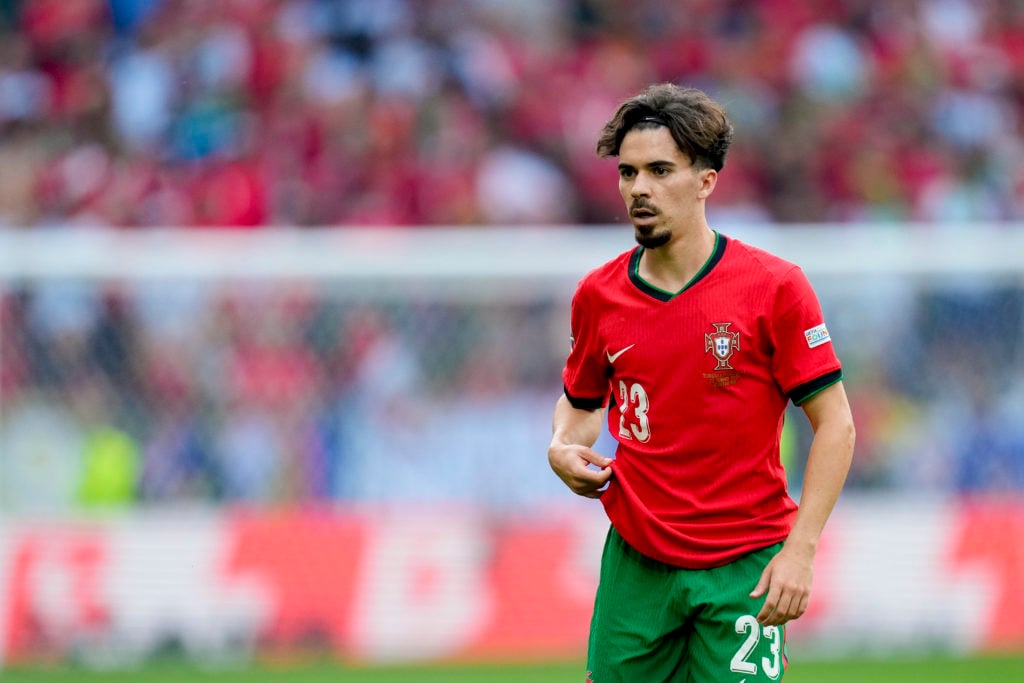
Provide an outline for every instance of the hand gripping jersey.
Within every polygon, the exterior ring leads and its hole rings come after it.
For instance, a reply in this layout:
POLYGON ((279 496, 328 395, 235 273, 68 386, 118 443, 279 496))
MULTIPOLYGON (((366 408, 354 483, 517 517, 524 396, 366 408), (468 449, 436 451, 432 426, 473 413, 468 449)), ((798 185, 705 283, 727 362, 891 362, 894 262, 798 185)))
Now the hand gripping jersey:
POLYGON ((732 238, 717 234, 714 252, 699 274, 675 296, 646 284, 637 273, 643 247, 627 252, 588 273, 578 285, 572 304, 571 322, 573 343, 563 373, 565 393, 575 408, 598 409, 610 399, 609 428, 618 441, 611 483, 601 499, 612 524, 629 544, 645 555, 676 566, 698 569, 723 565, 743 555, 786 539, 797 507, 788 493, 779 451, 784 412, 789 400, 799 404, 842 378, 841 366, 825 326, 819 302, 803 272, 796 265, 732 238))

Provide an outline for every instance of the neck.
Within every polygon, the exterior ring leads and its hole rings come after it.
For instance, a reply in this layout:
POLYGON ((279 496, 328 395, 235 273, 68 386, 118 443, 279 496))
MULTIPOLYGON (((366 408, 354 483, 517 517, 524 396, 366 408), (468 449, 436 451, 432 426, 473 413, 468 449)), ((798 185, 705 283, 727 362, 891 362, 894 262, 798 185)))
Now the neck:
POLYGON ((711 256, 716 242, 716 234, 705 224, 702 228, 690 234, 680 236, 661 247, 654 249, 644 249, 639 266, 640 276, 650 284, 666 291, 675 292, 681 290, 694 278, 711 256))

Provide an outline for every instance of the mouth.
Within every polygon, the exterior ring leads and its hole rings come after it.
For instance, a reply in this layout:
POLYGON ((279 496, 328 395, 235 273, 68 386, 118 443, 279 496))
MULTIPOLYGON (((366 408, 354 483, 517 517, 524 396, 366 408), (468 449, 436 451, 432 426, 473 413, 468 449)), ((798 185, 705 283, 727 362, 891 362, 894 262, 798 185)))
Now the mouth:
POLYGON ((635 208, 630 211, 630 217, 635 225, 648 224, 652 222, 657 217, 657 212, 648 208, 635 208))

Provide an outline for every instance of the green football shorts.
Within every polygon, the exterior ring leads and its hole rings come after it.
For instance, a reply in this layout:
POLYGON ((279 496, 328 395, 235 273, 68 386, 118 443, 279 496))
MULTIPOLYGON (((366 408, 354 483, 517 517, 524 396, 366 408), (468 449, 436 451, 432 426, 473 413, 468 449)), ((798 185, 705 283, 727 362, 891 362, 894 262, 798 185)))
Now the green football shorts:
POLYGON ((759 625, 756 619, 766 597, 749 598, 766 565, 781 547, 781 543, 752 553, 724 566, 703 570, 681 569, 643 556, 626 543, 613 527, 606 538, 589 640, 587 680, 596 683, 753 683, 782 680, 786 664, 785 627, 759 625))

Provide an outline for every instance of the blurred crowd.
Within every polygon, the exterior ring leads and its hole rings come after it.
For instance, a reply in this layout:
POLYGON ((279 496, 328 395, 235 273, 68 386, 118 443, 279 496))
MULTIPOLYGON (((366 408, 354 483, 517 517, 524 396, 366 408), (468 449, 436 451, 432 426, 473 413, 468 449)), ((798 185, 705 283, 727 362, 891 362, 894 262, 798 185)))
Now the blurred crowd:
POLYGON ((0 0, 0 226, 288 226, 612 223, 623 219, 611 164, 594 156, 595 134, 619 101, 653 80, 701 86, 725 103, 737 126, 736 142, 710 209, 714 220, 754 222, 877 221, 1010 221, 1024 218, 1024 8, 1014 0, 678 0, 515 0, 0 0))
POLYGON ((326 286, 245 283, 236 287, 207 287, 185 282, 133 287, 54 284, 19 289, 0 299, 0 511, 41 512, 132 504, 197 504, 225 502, 259 505, 314 503, 318 501, 452 501, 510 510, 529 501, 562 499, 561 484, 548 470, 543 457, 550 434, 550 410, 561 389, 559 371, 567 344, 561 306, 547 303, 466 305, 425 300, 366 303, 326 286))
MULTIPOLYGON (((561 392, 560 371, 567 349, 566 301, 553 291, 548 297, 457 302, 416 295, 369 299, 352 290, 352 284, 263 282, 214 285, 184 282, 86 284, 56 281, 10 288, 0 298, 0 511, 27 513, 128 506, 227 503, 262 506, 341 501, 381 504, 431 501, 473 505, 497 512, 536 511, 573 500, 545 463, 552 405, 561 392)), ((1024 493, 1024 288, 993 285, 920 287, 907 278, 855 287, 843 277, 825 277, 818 284, 844 367, 859 439, 847 490, 931 495, 1024 493)), ((797 492, 810 435, 807 419, 791 406, 783 458, 797 492)), ((597 449, 612 456, 615 442, 605 432, 597 449)))

